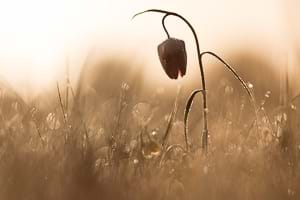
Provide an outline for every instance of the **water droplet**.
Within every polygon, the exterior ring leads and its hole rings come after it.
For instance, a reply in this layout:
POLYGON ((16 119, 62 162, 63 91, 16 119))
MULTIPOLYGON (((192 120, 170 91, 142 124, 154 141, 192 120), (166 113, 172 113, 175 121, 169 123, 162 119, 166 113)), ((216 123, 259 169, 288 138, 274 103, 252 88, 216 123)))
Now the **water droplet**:
POLYGON ((292 104, 290 105, 291 109, 296 110, 297 110, 297 107, 294 105, 292 104))
POLYGON ((249 89, 252 89, 254 87, 252 83, 248 82, 247 84, 249 89))
POLYGON ((138 159, 134 159, 133 162, 134 164, 138 164, 139 162, 139 160, 138 159))
POLYGON ((265 97, 268 98, 269 98, 271 93, 272 92, 268 91, 265 93, 265 97))

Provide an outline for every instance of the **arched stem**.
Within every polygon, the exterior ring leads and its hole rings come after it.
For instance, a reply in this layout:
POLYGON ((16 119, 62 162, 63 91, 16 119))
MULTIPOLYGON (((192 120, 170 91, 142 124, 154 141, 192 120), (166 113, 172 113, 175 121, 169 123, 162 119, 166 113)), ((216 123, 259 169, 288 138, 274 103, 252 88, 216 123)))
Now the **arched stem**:
POLYGON ((168 14, 166 14, 162 19, 162 25, 165 32, 167 36, 167 38, 170 38, 170 36, 165 26, 165 20, 167 16, 168 18, 168 14))
POLYGON ((216 54, 212 52, 209 51, 203 52, 201 54, 201 60, 202 58, 205 54, 208 54, 214 57, 227 67, 229 71, 231 71, 234 75, 237 80, 238 78, 238 80, 242 85, 247 92, 247 93, 251 99, 252 100, 254 100, 254 96, 253 95, 249 89, 245 82, 231 66, 224 60, 219 56, 216 54))
MULTIPOLYGON (((202 148, 205 152, 205 154, 207 154, 208 148, 208 118, 207 120, 208 114, 207 102, 206 85, 205 78, 202 60, 201 61, 201 56, 199 43, 197 35, 192 25, 182 16, 176 13, 158 9, 151 9, 135 14, 133 17, 133 18, 141 14, 148 12, 155 12, 162 13, 166 14, 164 18, 165 18, 168 16, 175 16, 179 18, 185 22, 188 26, 192 32, 195 40, 199 65, 201 76, 201 80, 203 92, 203 123, 202 142, 202 148)), ((162 21, 164 22, 165 19, 162 21)))
MULTIPOLYGON (((218 60, 231 72, 232 72, 235 77, 242 85, 246 91, 254 108, 256 119, 257 122, 258 120, 258 111, 255 100, 253 93, 250 90, 245 82, 231 66, 224 60, 221 57, 214 53, 209 51, 205 51, 207 52, 202 52, 200 56, 202 61, 202 57, 206 54, 210 55, 214 57, 218 60)), ((257 128, 258 131, 258 125, 256 122, 257 128)))
POLYGON ((184 133, 186 146, 186 150, 187 152, 189 151, 188 136, 188 118, 194 98, 195 97, 197 93, 201 92, 202 94, 203 95, 204 95, 203 90, 199 89, 195 90, 191 93, 191 94, 187 101, 186 106, 184 112, 184 133))

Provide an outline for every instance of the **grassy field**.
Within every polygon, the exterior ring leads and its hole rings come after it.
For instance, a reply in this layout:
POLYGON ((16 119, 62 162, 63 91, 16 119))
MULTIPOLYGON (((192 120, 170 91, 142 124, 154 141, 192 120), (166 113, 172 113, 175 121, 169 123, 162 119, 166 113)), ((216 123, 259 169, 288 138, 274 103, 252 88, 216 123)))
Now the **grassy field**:
MULTIPOLYGON (((209 134, 208 155, 204 154, 201 149, 201 132, 202 120, 200 99, 196 98, 190 113, 188 134, 189 151, 185 146, 183 116, 186 100, 195 82, 186 84, 178 91, 175 83, 173 88, 166 88, 148 83, 143 83, 143 72, 135 73, 122 67, 127 63, 109 61, 98 68, 91 68, 97 71, 98 76, 92 77, 85 74, 95 74, 93 70, 84 71, 77 88, 71 88, 68 82, 60 82, 56 88, 30 102, 26 102, 4 84, 1 87, 0 114, 0 200, 31 200, 127 199, 246 199, 279 200, 300 198, 300 167, 299 114, 297 108, 297 99, 280 105, 278 88, 271 82, 270 92, 259 85, 259 81, 255 82, 252 89, 256 97, 256 103, 259 109, 257 117, 240 85, 227 79, 225 73, 211 78, 211 86, 208 90, 209 110, 209 134), (223 81, 217 79, 221 76, 225 76, 223 81)), ((248 73, 241 68, 242 74, 248 73)), ((246 78, 251 81, 251 76, 246 78)))

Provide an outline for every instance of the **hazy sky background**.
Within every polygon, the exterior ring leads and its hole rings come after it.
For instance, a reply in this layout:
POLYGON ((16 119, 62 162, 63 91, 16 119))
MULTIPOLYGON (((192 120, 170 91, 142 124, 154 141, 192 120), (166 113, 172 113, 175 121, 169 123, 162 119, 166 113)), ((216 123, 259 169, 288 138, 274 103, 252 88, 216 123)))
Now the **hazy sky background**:
MULTIPOLYGON (((253 45, 258 49, 280 49, 284 51, 290 48, 290 37, 297 35, 298 27, 295 28, 298 20, 289 20, 297 18, 299 5, 296 0, 253 0, 249 1, 243 0, 209 0, 205 1, 187 0, 183 1, 175 0, 152 1, 141 0, 15 0, 0 0, 0 75, 15 87, 21 87, 27 90, 40 89, 54 82, 64 73, 67 54, 71 61, 71 71, 75 78, 80 68, 80 63, 90 47, 97 46, 103 56, 111 54, 118 56, 129 56, 135 61, 146 65, 151 73, 159 77, 162 71, 156 53, 157 45, 166 38, 161 25, 161 14, 147 14, 140 16, 134 20, 131 20, 132 15, 140 11, 151 8, 158 8, 178 12, 187 18, 194 26, 198 34, 201 48, 205 50, 212 50, 226 56, 227 52, 245 45, 253 45)), ((171 36, 185 39, 189 54, 189 64, 196 60, 192 35, 186 25, 174 17, 169 17, 166 23, 171 36)), ((161 79, 167 79, 162 74, 161 79)))

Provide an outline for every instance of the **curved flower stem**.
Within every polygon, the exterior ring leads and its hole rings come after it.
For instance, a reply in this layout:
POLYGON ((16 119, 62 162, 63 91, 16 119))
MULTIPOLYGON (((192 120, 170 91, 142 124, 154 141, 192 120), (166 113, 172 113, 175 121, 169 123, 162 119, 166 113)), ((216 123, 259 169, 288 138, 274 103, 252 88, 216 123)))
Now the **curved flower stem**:
POLYGON ((235 70, 225 61, 219 56, 218 55, 214 53, 209 51, 204 51, 206 52, 202 52, 200 56, 201 56, 201 60, 202 58, 205 54, 208 54, 214 57, 226 66, 234 75, 239 81, 247 92, 249 96, 252 99, 250 100, 254 100, 254 97, 250 90, 243 79, 239 76, 235 70))
MULTIPOLYGON (((201 57, 200 59, 202 60, 202 57, 206 54, 208 54, 214 57, 222 63, 229 71, 233 73, 235 77, 242 85, 246 91, 249 96, 251 102, 254 108, 256 119, 257 121, 258 119, 258 110, 256 105, 254 96, 250 89, 248 87, 246 83, 245 82, 231 66, 219 56, 216 54, 212 52, 208 51, 204 52, 202 52, 200 56, 201 57)), ((257 128, 258 130, 258 127, 257 128)))
POLYGON ((187 101, 186 106, 184 112, 184 133, 186 146, 186 150, 187 152, 189 151, 188 134, 188 118, 194 98, 195 97, 197 93, 201 92, 202 94, 203 95, 204 95, 203 90, 199 89, 195 90, 194 90, 191 94, 187 101))
MULTIPOLYGON (((204 150, 205 154, 207 154, 208 148, 208 113, 207 102, 206 85, 204 72, 203 65, 201 58, 200 48, 198 38, 196 33, 192 25, 182 16, 176 13, 158 9, 151 9, 135 14, 133 17, 133 18, 141 14, 148 12, 155 12, 162 13, 166 14, 164 18, 165 18, 168 16, 175 16, 179 18, 185 22, 188 26, 192 32, 195 40, 199 65, 201 76, 201 80, 203 92, 203 123, 202 142, 202 149, 204 150)), ((163 20, 163 26, 164 24, 164 19, 163 20)))
POLYGON ((170 14, 166 14, 162 19, 162 25, 165 32, 166 32, 167 38, 170 38, 170 36, 165 26, 165 20, 168 16, 170 14))

